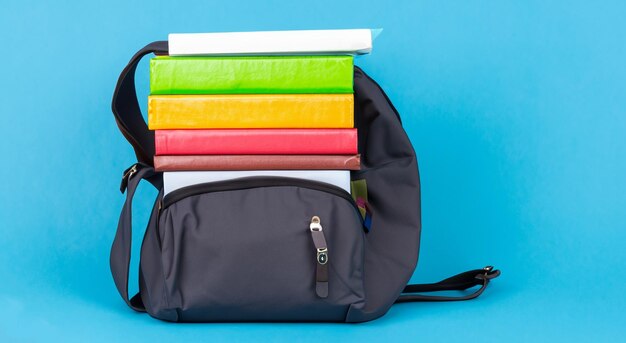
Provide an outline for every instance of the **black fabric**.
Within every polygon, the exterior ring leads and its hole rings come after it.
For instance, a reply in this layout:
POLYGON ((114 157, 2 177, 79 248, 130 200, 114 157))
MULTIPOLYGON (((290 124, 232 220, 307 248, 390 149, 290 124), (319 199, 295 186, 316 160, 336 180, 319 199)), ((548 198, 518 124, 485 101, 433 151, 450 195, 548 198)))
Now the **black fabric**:
POLYGON ((161 209, 157 233, 162 246, 141 249, 157 249, 162 257, 157 260, 142 260, 142 269, 149 284, 166 284, 162 294, 151 287, 150 297, 160 302, 147 310, 161 319, 175 313, 177 321, 192 322, 225 321, 354 321, 348 313, 358 313, 366 301, 363 280, 365 235, 359 212, 349 200, 316 187, 302 187, 296 184, 275 186, 277 177, 255 177, 255 187, 249 187, 250 178, 232 179, 230 191, 211 191, 193 193, 161 209), (320 217, 329 255, 327 266, 328 293, 321 297, 316 293, 317 254, 309 228, 312 216, 320 217), (162 264, 163 274, 144 273, 151 264, 162 264))
POLYGON ((366 179, 368 195, 368 206, 372 213, 372 222, 370 230, 366 237, 365 262, 365 283, 367 295, 366 307, 361 312, 351 317, 362 321, 371 320, 384 315, 396 300, 414 272, 418 257, 421 227, 420 196, 420 183, 416 156, 411 143, 402 126, 397 113, 380 87, 359 68, 355 66, 354 79, 355 126, 358 133, 358 149, 361 156, 361 170, 350 173, 352 180, 366 179))

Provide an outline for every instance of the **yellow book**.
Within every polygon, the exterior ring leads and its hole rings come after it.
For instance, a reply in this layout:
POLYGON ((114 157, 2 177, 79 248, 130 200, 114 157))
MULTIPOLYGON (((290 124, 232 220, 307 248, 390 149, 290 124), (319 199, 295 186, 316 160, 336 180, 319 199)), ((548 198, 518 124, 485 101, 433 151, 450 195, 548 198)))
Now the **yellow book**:
POLYGON ((153 130, 166 129, 232 128, 352 128, 354 124, 354 101, 353 94, 229 94, 225 95, 149 95, 148 114, 149 129, 153 130))

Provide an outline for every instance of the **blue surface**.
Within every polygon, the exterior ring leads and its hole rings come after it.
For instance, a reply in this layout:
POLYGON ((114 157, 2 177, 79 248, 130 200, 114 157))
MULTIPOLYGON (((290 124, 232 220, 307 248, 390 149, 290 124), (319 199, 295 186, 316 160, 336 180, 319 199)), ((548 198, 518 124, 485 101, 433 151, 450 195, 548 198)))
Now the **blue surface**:
MULTIPOLYGON (((273 1, 269 2, 213 1, 115 1, 4 2, 0 14, 2 38, 0 98, 2 167, 0 173, 0 341, 176 341, 210 339, 214 342, 259 340, 290 341, 448 341, 626 341, 626 219, 626 63, 624 2, 554 1, 408 1, 386 4, 382 1, 273 1), (381 84, 400 112, 419 159, 423 190, 423 244, 414 282, 434 281, 465 269, 496 264, 504 273, 479 300, 463 303, 398 305, 378 321, 357 325, 303 324, 235 324, 173 325, 131 312, 118 296, 109 273, 108 254, 123 198, 118 191, 120 172, 134 161, 132 151, 116 128, 110 109, 111 96, 118 74, 134 52, 148 42, 166 38, 167 32, 190 32, 355 27, 385 27, 372 54, 356 62, 381 84)), ((135 210, 135 222, 142 227, 155 191, 144 185, 135 210)), ((145 60, 140 67, 139 96, 145 100, 148 76, 145 60)))

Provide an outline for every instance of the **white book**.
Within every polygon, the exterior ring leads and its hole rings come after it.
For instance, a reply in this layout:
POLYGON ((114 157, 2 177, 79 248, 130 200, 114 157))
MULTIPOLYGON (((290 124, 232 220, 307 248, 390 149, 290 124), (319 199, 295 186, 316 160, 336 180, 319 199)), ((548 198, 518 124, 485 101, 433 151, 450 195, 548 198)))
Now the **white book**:
POLYGON ((305 179, 332 184, 345 190, 350 194, 350 171, 346 170, 243 170, 239 171, 200 171, 178 172, 163 172, 164 190, 164 196, 171 192, 181 188, 197 184, 254 176, 272 176, 287 177, 305 179))
POLYGON ((213 33, 174 33, 168 35, 169 56, 233 55, 314 54, 366 54, 371 52, 373 40, 382 30, 360 29, 343 29, 341 30, 304 30, 282 31, 233 32, 213 33))

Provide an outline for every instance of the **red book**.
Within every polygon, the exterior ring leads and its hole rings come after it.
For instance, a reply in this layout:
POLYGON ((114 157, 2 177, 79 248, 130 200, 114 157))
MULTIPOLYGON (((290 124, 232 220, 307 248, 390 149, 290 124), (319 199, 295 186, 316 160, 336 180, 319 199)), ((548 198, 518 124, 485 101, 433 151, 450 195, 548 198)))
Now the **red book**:
POLYGON ((197 130, 155 130, 155 141, 156 155, 240 155, 244 154, 251 155, 302 155, 317 154, 350 155, 358 153, 357 142, 357 129, 199 129, 197 130))

